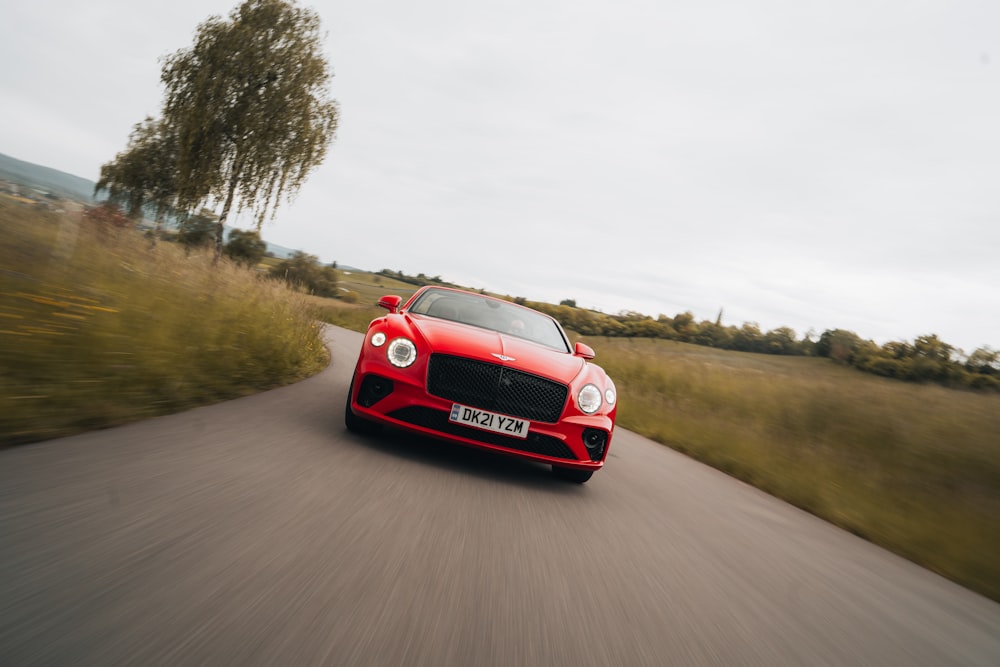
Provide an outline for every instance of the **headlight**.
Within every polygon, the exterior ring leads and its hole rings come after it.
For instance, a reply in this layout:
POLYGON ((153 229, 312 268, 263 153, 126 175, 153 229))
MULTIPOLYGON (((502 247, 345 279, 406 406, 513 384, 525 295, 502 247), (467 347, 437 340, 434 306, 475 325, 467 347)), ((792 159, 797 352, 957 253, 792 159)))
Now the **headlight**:
POLYGON ((370 341, 373 346, 377 347, 381 347, 386 341, 386 337, 385 333, 380 331, 373 334, 370 341))
POLYGON ((406 338, 399 337, 393 340, 389 345, 387 349, 387 355, 389 362, 395 366, 402 368, 408 367, 416 360, 417 352, 416 348, 413 342, 406 338))
POLYGON ((617 396, 615 387, 613 385, 609 385, 605 391, 605 398, 606 402, 610 405, 614 405, 616 401, 617 396))
POLYGON ((586 384, 580 391, 578 397, 578 403, 581 410, 587 414, 592 414, 600 408, 602 403, 601 392, 594 384, 586 384))

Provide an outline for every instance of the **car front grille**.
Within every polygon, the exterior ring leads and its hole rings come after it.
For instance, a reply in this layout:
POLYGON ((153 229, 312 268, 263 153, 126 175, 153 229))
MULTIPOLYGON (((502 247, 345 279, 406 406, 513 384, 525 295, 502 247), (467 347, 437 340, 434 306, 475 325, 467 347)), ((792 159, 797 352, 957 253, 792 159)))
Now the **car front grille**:
POLYGON ((450 421, 447 412, 419 406, 411 406, 391 412, 389 416, 395 419, 443 433, 454 435, 508 449, 568 460, 579 460, 564 442, 552 436, 529 432, 528 437, 524 439, 515 438, 458 424, 450 421))
POLYGON ((569 389, 563 384, 534 375, 495 364, 448 355, 434 354, 430 358, 427 382, 428 392, 436 396, 468 406, 541 422, 556 423, 562 413, 569 389))

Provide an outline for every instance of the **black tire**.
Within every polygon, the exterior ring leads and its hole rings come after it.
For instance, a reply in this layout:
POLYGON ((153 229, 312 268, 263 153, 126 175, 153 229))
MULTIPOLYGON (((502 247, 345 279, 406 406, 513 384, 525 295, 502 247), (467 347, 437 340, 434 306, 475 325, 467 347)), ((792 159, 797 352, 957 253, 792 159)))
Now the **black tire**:
POLYGON ((351 397, 353 394, 353 382, 348 393, 345 408, 345 425, 349 432, 364 435, 369 435, 377 433, 381 430, 381 424, 360 417, 353 412, 351 405, 351 397))
POLYGON ((552 472, 555 477, 562 480, 580 484, 587 482, 593 476, 593 471, 576 469, 557 466, 552 466, 552 472))

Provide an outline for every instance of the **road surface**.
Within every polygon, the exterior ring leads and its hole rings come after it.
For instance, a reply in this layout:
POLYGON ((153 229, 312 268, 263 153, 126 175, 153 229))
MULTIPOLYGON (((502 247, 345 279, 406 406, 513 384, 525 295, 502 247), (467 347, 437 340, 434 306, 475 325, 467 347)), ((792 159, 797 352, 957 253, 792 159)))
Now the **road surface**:
POLYGON ((607 466, 584 486, 556 482, 542 466, 394 433, 372 438, 350 435, 343 429, 343 404, 361 334, 330 327, 326 334, 334 362, 325 372, 300 383, 251 397, 118 428, 0 451, 0 664, 7 665, 726 665, 1000 665, 1000 606, 678 453, 619 428, 607 466))

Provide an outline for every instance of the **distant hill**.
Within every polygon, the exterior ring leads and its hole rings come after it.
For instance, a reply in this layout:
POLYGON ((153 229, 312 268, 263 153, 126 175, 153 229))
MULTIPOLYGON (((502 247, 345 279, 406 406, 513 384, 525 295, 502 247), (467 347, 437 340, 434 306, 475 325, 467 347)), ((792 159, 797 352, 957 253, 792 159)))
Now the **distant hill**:
MULTIPOLYGON (((16 159, 0 152, 0 180, 5 180, 23 187, 29 188, 52 194, 61 198, 91 203, 98 201, 93 196, 95 182, 54 169, 16 159)), ((268 242, 266 240, 268 252, 281 259, 288 258, 295 250, 268 242)))
POLYGON ((48 192, 63 198, 87 202, 95 202, 93 194, 95 183, 89 180, 50 168, 22 161, 0 153, 0 179, 6 180, 21 186, 48 192))

